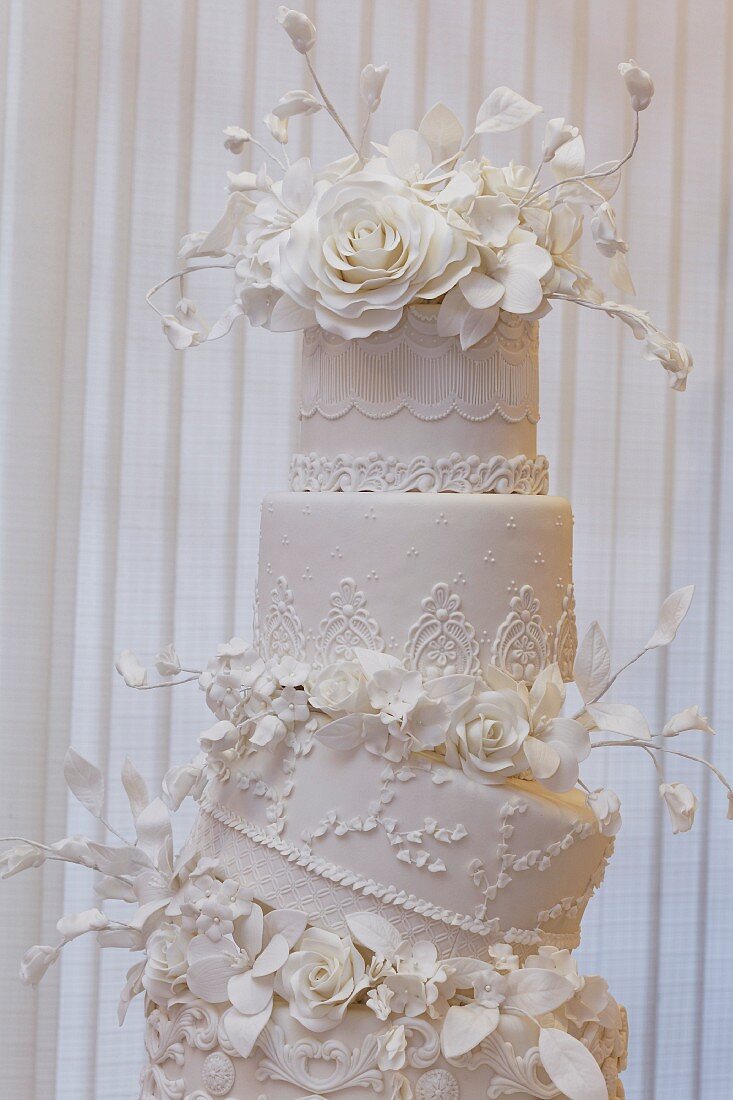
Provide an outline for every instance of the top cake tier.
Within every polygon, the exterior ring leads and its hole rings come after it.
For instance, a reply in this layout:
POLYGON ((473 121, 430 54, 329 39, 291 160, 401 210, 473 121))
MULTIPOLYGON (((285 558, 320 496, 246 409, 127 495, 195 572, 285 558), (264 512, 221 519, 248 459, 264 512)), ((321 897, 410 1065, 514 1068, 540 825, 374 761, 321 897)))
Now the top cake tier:
POLYGON ((442 337, 437 332, 437 306, 420 305, 407 308, 399 325, 391 332, 374 334, 367 339, 347 341, 314 327, 304 334, 300 416, 300 451, 293 459, 291 487, 296 490, 324 491, 335 490, 489 492, 547 493, 547 461, 536 452, 536 425, 539 418, 538 354, 537 324, 503 313, 491 335, 464 352, 457 337, 442 337))

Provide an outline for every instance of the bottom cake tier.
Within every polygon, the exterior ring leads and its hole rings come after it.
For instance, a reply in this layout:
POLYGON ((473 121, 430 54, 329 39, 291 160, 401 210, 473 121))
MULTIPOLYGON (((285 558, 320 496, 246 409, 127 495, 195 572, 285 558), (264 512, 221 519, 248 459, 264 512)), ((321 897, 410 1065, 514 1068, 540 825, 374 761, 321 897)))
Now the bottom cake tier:
MULTIPOLYGON (((225 1017, 216 1006, 194 1001, 163 1010, 149 1002, 146 1035, 149 1062, 142 1074, 141 1100, 215 1100, 222 1097, 231 1100, 364 1100, 372 1095, 388 1100, 554 1100, 568 1095, 550 1081, 537 1048, 539 1028, 529 1021, 503 1014, 494 1033, 466 1056, 448 1061, 442 1054, 438 1024, 429 1018, 403 1017, 385 1024, 365 1005, 354 1006, 335 1030, 316 1035, 292 1018, 287 1004, 277 1004, 250 1057, 240 1057, 227 1035, 225 1017)), ((627 1029, 625 1012, 613 1003, 614 1026, 604 1026, 592 1018, 580 1025, 563 1021, 573 1034, 579 1036, 600 1067, 609 1100, 623 1100, 625 1092, 619 1075, 626 1066, 627 1029)), ((577 1017, 593 1017, 584 1003, 577 1017)), ((570 1093, 580 1098, 590 1094, 570 1093)))

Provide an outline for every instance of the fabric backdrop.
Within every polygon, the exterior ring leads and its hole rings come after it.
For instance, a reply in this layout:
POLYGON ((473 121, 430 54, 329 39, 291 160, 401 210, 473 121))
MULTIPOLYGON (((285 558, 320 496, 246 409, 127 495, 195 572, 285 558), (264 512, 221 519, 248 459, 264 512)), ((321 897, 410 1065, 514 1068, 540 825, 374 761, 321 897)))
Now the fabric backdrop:
MULTIPOLYGON (((2 179, 0 257, 2 548, 0 563, 2 710, 0 777, 2 831, 49 840, 91 828, 83 810, 65 796, 59 769, 68 743, 98 762, 109 779, 108 816, 125 824, 118 777, 125 753, 156 783, 170 763, 187 759, 207 713, 195 689, 141 695, 126 690, 113 671, 114 655, 129 645, 146 660, 173 638, 188 662, 202 661, 220 640, 249 630, 260 496, 284 484, 293 435, 297 338, 241 329, 227 342, 180 357, 170 350, 143 301, 144 290, 172 267, 181 233, 213 224, 223 204, 224 171, 235 164, 220 142, 225 124, 253 126, 288 87, 308 86, 304 68, 275 21, 276 3, 234 0, 5 0, 0 9, 0 174, 2 179)), ((664 594, 685 582, 698 585, 693 611, 672 654, 651 656, 628 680, 626 695, 657 721, 692 701, 703 703, 720 733, 712 752, 733 771, 733 584, 728 551, 733 533, 733 402, 730 379, 733 5, 725 0, 350 0, 313 0, 305 6, 322 31, 316 62, 331 95, 351 118, 358 114, 358 71, 370 59, 393 67, 375 134, 413 124, 440 97, 469 119, 490 88, 505 83, 583 127, 595 161, 619 154, 630 138, 631 114, 615 65, 633 55, 654 74, 658 96, 642 120, 642 142, 617 206, 642 304, 694 349, 697 366, 686 395, 672 394, 622 326, 572 307, 559 308, 542 324, 543 451, 550 456, 553 489, 571 498, 576 514, 575 574, 581 628, 597 616, 620 657, 648 636, 664 594)), ((612 784, 623 796, 625 825, 602 897, 590 907, 582 950, 584 968, 603 973, 629 1009, 632 1029, 628 1095, 646 1100, 722 1100, 733 1077, 732 837, 721 795, 698 774, 680 773, 705 797, 694 833, 673 839, 659 803, 653 770, 628 751, 593 761, 594 781, 612 784)), ((51 939, 58 914, 94 904, 89 876, 46 868, 0 886, 0 1033, 4 1037, 3 1093, 35 1100, 132 1100, 142 1053, 140 1011, 119 1032, 114 1008, 129 958, 77 942, 37 993, 19 986, 15 972, 24 946, 51 939)), ((293 126, 293 151, 328 159, 342 151, 338 132, 321 116, 293 126)), ((535 158, 542 123, 494 142, 496 158, 535 158)))

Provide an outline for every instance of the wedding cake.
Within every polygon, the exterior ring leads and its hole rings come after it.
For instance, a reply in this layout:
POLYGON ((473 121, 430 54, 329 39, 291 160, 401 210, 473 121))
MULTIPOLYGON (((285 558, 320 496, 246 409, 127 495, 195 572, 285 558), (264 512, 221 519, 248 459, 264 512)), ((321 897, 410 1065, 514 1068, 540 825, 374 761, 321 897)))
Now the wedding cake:
MULTIPOLYGON (((252 640, 232 638, 203 669, 187 668, 171 645, 154 660, 163 685, 197 680, 215 720, 199 737, 200 755, 171 769, 152 799, 142 777, 128 760, 122 778, 134 818, 134 839, 103 845, 79 836, 48 845, 24 840, 0 856, 3 876, 58 858, 94 868, 105 905, 59 920, 60 943, 30 948, 22 976, 35 984, 69 942, 88 931, 105 947, 139 950, 120 1001, 120 1020, 135 995, 145 995, 147 1060, 141 1075, 141 1100, 622 1100, 627 1017, 601 977, 579 974, 573 951, 621 825, 619 798, 609 790, 590 790, 579 777, 590 751, 613 746, 676 755, 668 740, 692 730, 712 731, 697 706, 676 714, 656 733, 631 705, 605 700, 622 669, 647 652, 672 642, 693 597, 689 587, 666 599, 652 637, 617 673, 595 622, 579 647, 572 576, 573 524, 569 502, 550 494, 548 459, 537 453, 539 320, 553 300, 564 299, 618 317, 683 390, 690 354, 665 337, 640 309, 608 300, 574 257, 588 206, 599 251, 620 291, 630 291, 625 245, 608 201, 636 144, 639 112, 649 106, 654 85, 633 62, 621 67, 637 122, 628 156, 585 171, 582 137, 561 118, 548 123, 538 170, 466 159, 472 139, 527 123, 540 109, 505 87, 487 97, 472 135, 441 105, 427 114, 418 131, 400 131, 368 161, 333 107, 309 61, 316 30, 304 14, 281 8, 278 18, 310 68, 317 93, 289 91, 265 121, 283 151, 293 117, 324 110, 340 124, 354 154, 314 175, 308 160, 278 162, 284 176, 230 172, 230 198, 217 226, 184 239, 182 280, 203 265, 234 271, 236 299, 212 327, 187 296, 162 323, 177 348, 191 347, 227 332, 239 315, 274 330, 303 329, 299 452, 292 459, 289 491, 266 495, 261 509, 260 556, 252 640), (170 814, 191 796, 199 803, 194 831, 175 855, 170 814), (580 708, 565 714, 566 683, 578 687, 580 708), (544 165, 556 173, 548 187, 540 178, 544 165)), ((70 789, 105 826, 102 773, 71 748, 64 769, 70 789)), ((697 801, 685 783, 660 784, 675 833, 691 828, 697 801)), ((361 75, 367 120, 379 104, 388 69, 371 65, 361 75)), ((117 664, 126 684, 142 691, 149 672, 129 650, 117 664)), ((225 144, 236 154, 250 144, 264 149, 246 130, 230 127, 225 144)))

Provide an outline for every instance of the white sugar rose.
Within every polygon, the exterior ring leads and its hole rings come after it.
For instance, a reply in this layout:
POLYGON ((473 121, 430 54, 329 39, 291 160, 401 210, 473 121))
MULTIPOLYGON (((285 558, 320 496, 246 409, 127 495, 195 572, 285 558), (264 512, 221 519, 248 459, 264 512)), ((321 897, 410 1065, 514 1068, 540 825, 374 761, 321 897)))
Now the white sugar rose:
POLYGON ((522 749, 530 729, 525 710, 517 693, 506 691, 487 691, 473 699, 451 729, 446 747, 446 761, 452 766, 460 766, 472 779, 491 784, 501 784, 506 778, 519 772, 523 761, 522 749))
POLYGON ((165 1008, 173 996, 181 993, 185 988, 185 978, 188 966, 187 959, 187 951, 190 938, 178 927, 172 924, 166 924, 153 932, 147 942, 147 959, 142 981, 147 994, 160 1007, 165 1008))
POLYGON ((276 991, 288 1002, 291 1015, 309 1031, 321 1033, 335 1028, 342 1019, 350 1003, 367 985, 364 960, 350 939, 340 937, 334 933, 317 928, 307 930, 279 973, 276 982, 276 991))
POLYGON ((416 299, 431 300, 439 298, 478 263, 478 252, 464 233, 450 225, 440 212, 422 202, 408 185, 396 177, 368 169, 337 181, 294 223, 273 267, 273 283, 303 309, 311 311, 318 325, 347 339, 365 337, 376 331, 387 331, 397 326, 405 306, 416 299))
POLYGON ((312 706, 330 715, 342 713, 357 713, 365 709, 368 704, 365 688, 365 679, 360 665, 355 662, 344 662, 327 666, 315 674, 312 684, 310 700, 312 706))

